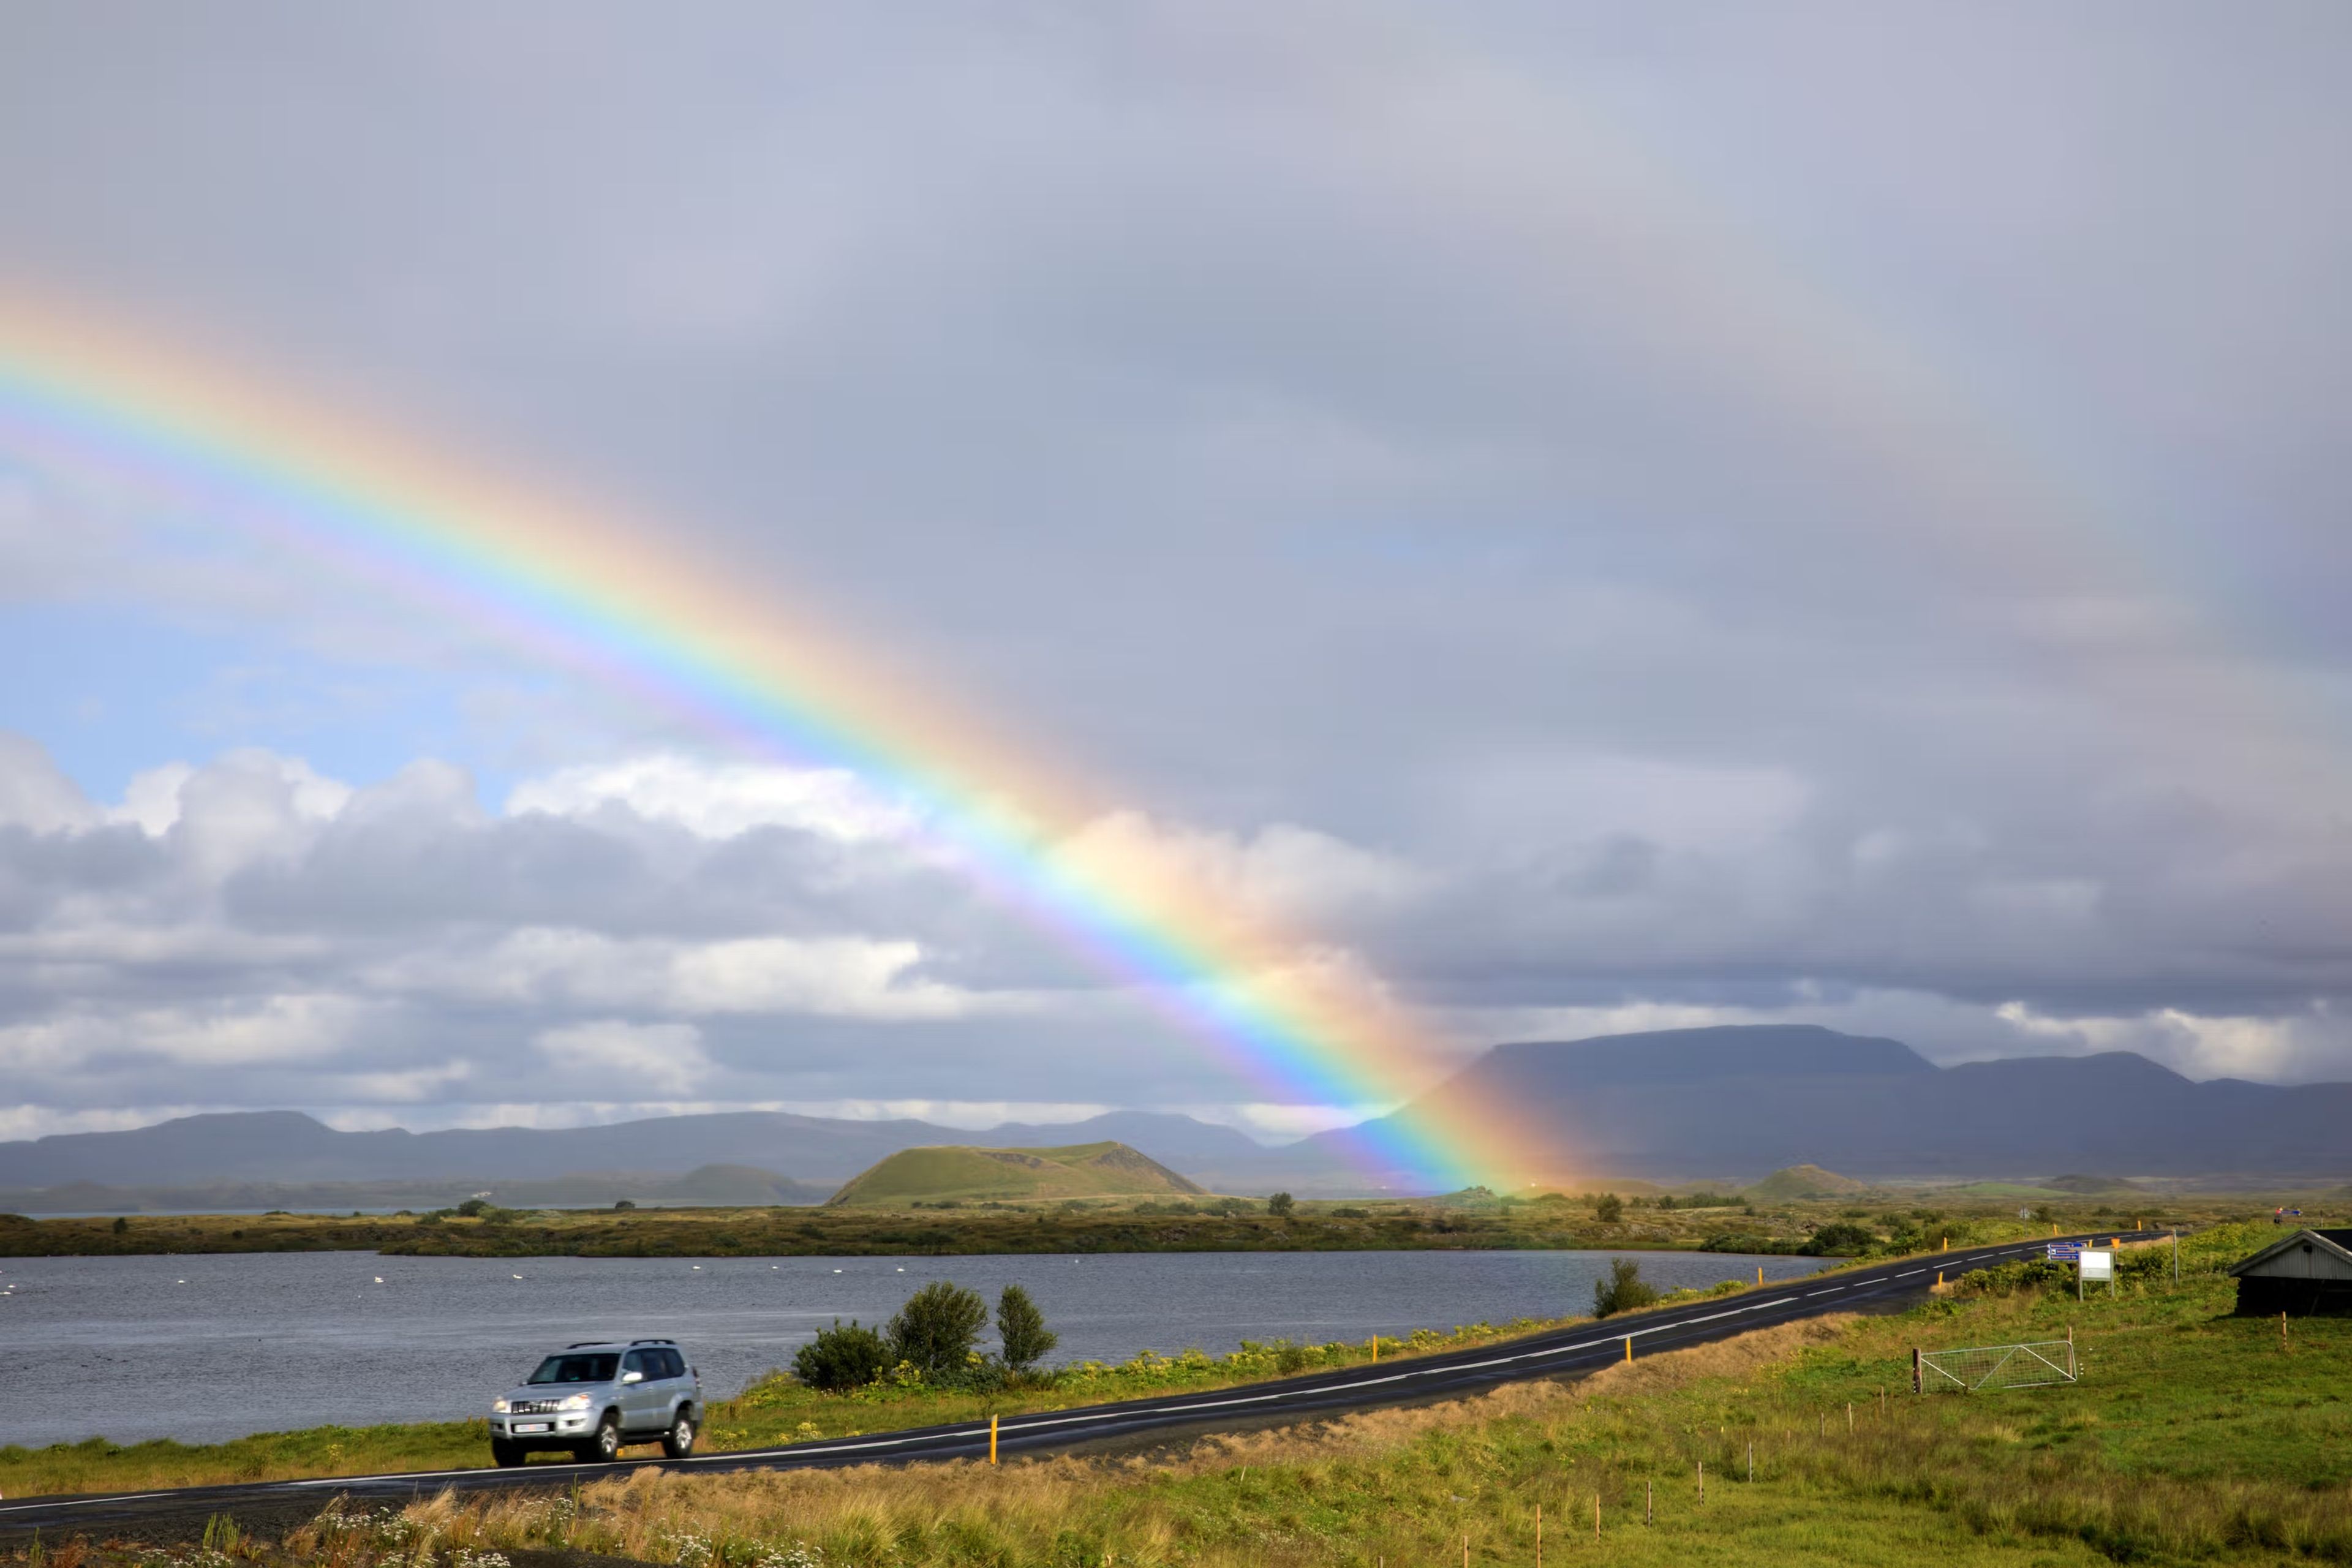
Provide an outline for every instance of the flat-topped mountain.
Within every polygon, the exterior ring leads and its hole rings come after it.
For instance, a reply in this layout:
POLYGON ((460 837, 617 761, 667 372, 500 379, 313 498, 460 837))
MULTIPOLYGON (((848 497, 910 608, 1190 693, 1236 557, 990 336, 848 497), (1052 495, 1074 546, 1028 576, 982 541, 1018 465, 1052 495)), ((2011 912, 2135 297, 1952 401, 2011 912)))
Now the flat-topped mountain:
POLYGON ((903 1207, 918 1203, 1051 1200, 1070 1198, 1162 1196, 1202 1194, 1202 1187, 1119 1142, 1104 1142, 1073 1146, 1024 1149, 953 1146, 916 1148, 897 1152, 854 1178, 828 1201, 831 1205, 903 1207))
MULTIPOLYGON (((1813 1164, 1853 1177, 2014 1176, 2084 1169, 2130 1174, 2336 1178, 2352 1173, 2352 1083, 2275 1086, 2230 1079, 2196 1082, 2134 1053, 2001 1059, 1938 1068, 1899 1041, 1849 1036, 1812 1026, 1752 1026, 1678 1030, 1496 1047, 1399 1114, 1439 1107, 1496 1126, 1496 1147, 1547 1150, 1552 1168, 1517 1173, 1520 1179, 1554 1183, 1620 1174, 1680 1179, 1813 1164)), ((1310 1173, 1364 1163, 1381 1144, 1375 1127, 1318 1135, 1270 1157, 1290 1164, 1303 1191, 1310 1173)))

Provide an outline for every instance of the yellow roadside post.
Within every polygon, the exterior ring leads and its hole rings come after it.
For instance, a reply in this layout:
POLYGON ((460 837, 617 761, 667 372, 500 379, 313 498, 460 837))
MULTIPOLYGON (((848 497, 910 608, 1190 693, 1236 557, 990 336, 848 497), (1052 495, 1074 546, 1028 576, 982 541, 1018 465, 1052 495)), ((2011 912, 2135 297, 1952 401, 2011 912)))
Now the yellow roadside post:
POLYGON ((1625 1354, 1624 1358, 1625 1362, 1630 1363, 1633 1358, 1632 1343, 1632 1337, 1630 1334, 1624 1337, 1625 1354))
POLYGON ((1756 1268, 1756 1283, 1759 1288, 1764 1284, 1762 1267, 1759 1264, 1756 1268))
POLYGON ((989 1463, 994 1466, 998 1461, 997 1456, 998 1443, 998 1429, 999 1416, 992 1415, 990 1420, 989 1463))

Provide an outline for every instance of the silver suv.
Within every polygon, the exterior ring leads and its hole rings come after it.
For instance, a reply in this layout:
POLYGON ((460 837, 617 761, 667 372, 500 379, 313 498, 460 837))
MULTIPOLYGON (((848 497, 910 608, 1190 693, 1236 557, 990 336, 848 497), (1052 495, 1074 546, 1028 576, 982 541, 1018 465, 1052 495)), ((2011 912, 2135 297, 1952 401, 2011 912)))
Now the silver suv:
POLYGON ((703 1401, 698 1374, 671 1339, 645 1339, 627 1342, 584 1342, 546 1356, 522 1386, 492 1402, 489 1422, 492 1457, 499 1467, 520 1465, 532 1450, 563 1450, 586 1462, 613 1462, 624 1445, 659 1440, 669 1458, 685 1458, 692 1452, 703 1401))

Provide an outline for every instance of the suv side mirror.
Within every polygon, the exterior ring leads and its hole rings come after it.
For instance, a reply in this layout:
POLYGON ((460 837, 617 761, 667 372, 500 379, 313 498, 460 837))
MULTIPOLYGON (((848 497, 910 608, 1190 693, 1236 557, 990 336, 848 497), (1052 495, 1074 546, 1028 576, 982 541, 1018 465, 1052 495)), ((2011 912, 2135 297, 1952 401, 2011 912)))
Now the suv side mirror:
POLYGON ((634 1370, 623 1372, 620 1379, 621 1384, 632 1384, 642 1382, 644 1378, 644 1373, 634 1370))

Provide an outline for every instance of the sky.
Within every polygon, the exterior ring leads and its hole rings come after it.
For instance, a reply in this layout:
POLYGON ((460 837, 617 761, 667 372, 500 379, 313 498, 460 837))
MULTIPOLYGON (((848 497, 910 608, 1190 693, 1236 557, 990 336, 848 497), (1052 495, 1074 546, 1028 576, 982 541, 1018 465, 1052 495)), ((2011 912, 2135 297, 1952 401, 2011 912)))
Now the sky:
POLYGON ((893 781, 740 741, 377 578, 329 572, 205 508, 70 468, 0 426, 0 1139, 141 1123, 200 1110, 297 1106, 345 1127, 578 1123, 672 1110, 760 1107, 988 1123, 1176 1108, 1276 1140, 1369 1115, 1496 1042, 1716 1022, 1805 1021, 1902 1038, 1937 1061, 2130 1048, 2199 1079, 2352 1079, 2352 108, 2340 89, 2352 18, 2341 5, 1295 5, 154 6, 26 0, 0 16, 0 303, 34 301, 536 492, 630 519, 644 542, 801 617, 1087 803, 1064 838, 1148 858, 1414 1031, 1417 1068, 1354 1087, 1257 1072, 940 855, 893 781))

